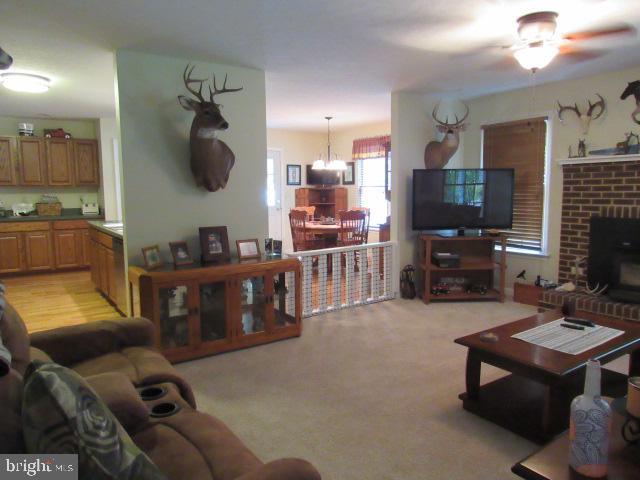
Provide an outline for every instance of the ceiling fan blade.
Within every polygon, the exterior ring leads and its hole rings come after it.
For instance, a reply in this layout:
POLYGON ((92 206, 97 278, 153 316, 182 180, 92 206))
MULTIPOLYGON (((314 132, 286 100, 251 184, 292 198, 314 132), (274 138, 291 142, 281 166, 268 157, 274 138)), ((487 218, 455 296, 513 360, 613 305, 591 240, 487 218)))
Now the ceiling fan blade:
POLYGON ((573 41, 581 41, 609 36, 624 35, 636 35, 636 29, 630 25, 624 24, 615 26, 612 26, 608 28, 596 30, 590 30, 570 33, 562 36, 563 39, 573 41))
POLYGON ((580 49, 572 48, 574 49, 569 48, 565 50, 561 48, 560 52, 561 58, 569 63, 577 63, 591 60, 602 57, 610 52, 610 50, 598 49, 580 49))

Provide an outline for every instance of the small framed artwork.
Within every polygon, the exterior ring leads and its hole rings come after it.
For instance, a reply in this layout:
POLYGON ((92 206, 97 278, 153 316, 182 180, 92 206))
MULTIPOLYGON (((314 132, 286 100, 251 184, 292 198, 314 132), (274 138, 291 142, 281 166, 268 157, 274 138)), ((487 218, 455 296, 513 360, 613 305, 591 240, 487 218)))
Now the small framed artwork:
POLYGON ((342 172, 342 185, 355 185, 355 162, 346 162, 347 169, 342 172))
POLYGON ((246 240, 236 240, 237 249, 239 261, 240 260, 257 259, 261 257, 258 239, 248 239, 246 240))
POLYGON ((169 244, 172 255, 174 260, 174 264, 176 267, 181 266, 190 265, 194 263, 194 262, 188 250, 188 244, 184 241, 180 241, 176 242, 170 242, 169 244))
POLYGON ((202 254, 202 263, 208 263, 221 262, 228 261, 230 257, 230 253, 227 230, 227 226, 214 226, 212 227, 200 227, 199 230, 200 245, 202 254))
POLYGON ((144 260, 146 270, 151 270, 160 268, 164 265, 160 254, 160 250, 158 245, 151 246, 142 248, 142 253, 144 260))
POLYGON ((301 185, 301 165, 287 164, 287 185, 301 185))

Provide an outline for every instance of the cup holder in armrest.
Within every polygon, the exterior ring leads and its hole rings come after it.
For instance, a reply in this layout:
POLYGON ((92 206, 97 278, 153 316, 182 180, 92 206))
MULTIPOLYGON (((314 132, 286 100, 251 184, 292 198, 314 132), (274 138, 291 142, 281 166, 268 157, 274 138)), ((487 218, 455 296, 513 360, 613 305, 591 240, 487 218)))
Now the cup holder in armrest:
POLYGON ((150 401, 155 400, 162 397, 167 394, 166 388, 161 386, 149 386, 151 387, 146 387, 139 390, 140 397, 145 401, 150 401))
POLYGON ((150 416, 156 418, 167 417, 177 413, 180 409, 179 405, 175 403, 171 403, 167 402, 168 403, 163 403, 157 404, 152 407, 150 412, 150 416))

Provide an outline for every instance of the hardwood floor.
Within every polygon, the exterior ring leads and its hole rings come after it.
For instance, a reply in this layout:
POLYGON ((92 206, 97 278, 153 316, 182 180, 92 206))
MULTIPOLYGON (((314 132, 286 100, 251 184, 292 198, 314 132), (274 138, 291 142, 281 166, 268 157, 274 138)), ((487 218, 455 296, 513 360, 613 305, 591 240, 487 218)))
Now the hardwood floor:
POLYGON ((118 311, 96 291, 90 277, 90 271, 76 271, 70 272, 12 277, 1 279, 6 287, 6 298, 20 314, 30 332, 55 328, 65 326, 86 323, 98 320, 121 317, 118 311))

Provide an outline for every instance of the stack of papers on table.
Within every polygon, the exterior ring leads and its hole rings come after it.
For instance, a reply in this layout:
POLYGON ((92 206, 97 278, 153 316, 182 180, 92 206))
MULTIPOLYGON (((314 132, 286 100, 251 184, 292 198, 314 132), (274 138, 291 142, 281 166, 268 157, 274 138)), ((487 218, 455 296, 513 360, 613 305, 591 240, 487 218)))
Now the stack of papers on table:
POLYGON ((623 334, 624 331, 602 326, 596 325, 594 327, 584 326, 584 330, 579 330, 562 327, 561 324, 566 322, 563 317, 559 319, 519 333, 511 336, 514 338, 547 348, 574 355, 581 353, 604 343, 623 334))

